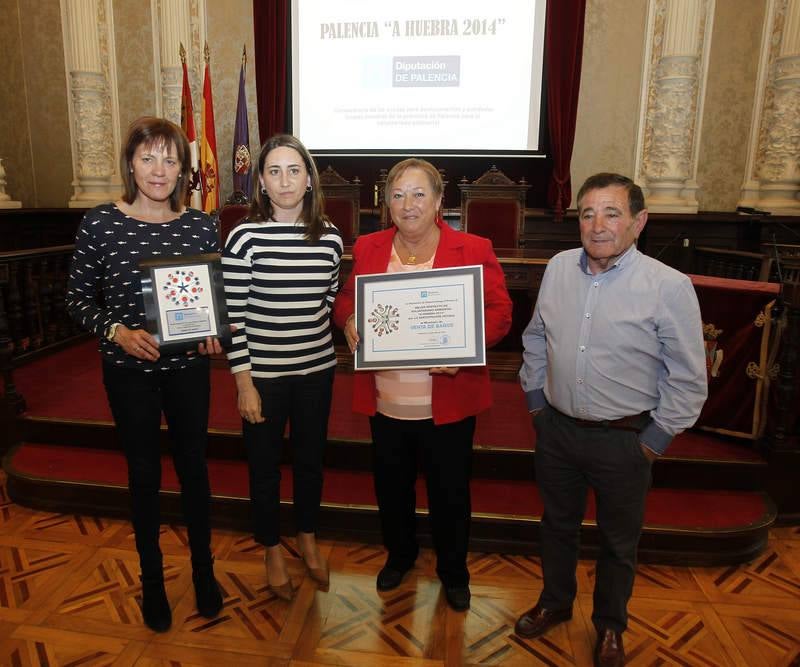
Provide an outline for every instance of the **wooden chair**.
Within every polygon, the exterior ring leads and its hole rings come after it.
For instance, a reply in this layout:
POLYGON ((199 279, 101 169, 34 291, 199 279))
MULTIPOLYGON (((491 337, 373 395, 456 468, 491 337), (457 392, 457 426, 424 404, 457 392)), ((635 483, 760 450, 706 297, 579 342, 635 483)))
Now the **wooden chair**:
POLYGON ((246 202, 232 202, 230 198, 222 208, 218 210, 216 215, 217 231, 219 238, 220 246, 224 247, 229 235, 240 222, 245 218, 250 211, 250 205, 246 202))
POLYGON ((217 227, 221 246, 224 247, 228 236, 235 227, 249 214, 250 206, 244 193, 236 191, 231 195, 221 209, 218 210, 216 216, 217 227))
POLYGON ((380 212, 379 229, 385 229, 389 224, 389 216, 385 198, 385 189, 388 172, 388 169, 380 169, 375 184, 375 199, 374 203, 380 212))
POLYGON ((522 181, 515 183, 496 167, 492 167, 471 184, 465 177, 458 185, 461 192, 461 223, 463 230, 490 239, 496 248, 516 248, 524 245, 523 237, 526 193, 530 185, 522 181))
MULTIPOLYGON (((385 189, 388 172, 386 169, 381 169, 375 184, 376 192, 376 203, 380 208, 380 228, 384 229, 391 224, 391 219, 385 197, 385 189)), ((438 170, 442 180, 443 188, 442 187, 443 200, 442 207, 444 207, 444 196, 448 181, 446 177, 445 169, 439 168, 438 170)))
POLYGON ((325 213, 340 231, 344 246, 352 245, 359 233, 360 209, 360 193, 361 183, 357 176, 351 182, 341 176, 330 165, 320 173, 320 182, 325 200, 324 205, 325 213))

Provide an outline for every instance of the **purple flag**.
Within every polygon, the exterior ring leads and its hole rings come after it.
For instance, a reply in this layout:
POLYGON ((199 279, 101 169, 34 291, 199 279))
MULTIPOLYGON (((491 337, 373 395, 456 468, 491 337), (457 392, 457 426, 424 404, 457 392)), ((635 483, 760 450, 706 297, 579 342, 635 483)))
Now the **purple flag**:
POLYGON ((249 201, 252 193, 251 160, 249 145, 249 134, 247 108, 245 92, 245 80, 246 56, 244 48, 241 67, 233 143, 232 167, 233 171, 233 190, 243 192, 249 201))

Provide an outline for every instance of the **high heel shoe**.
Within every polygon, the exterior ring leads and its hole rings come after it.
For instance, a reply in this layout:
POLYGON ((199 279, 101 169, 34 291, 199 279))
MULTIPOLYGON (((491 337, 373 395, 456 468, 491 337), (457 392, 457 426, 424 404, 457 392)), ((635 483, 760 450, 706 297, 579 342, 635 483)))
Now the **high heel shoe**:
POLYGON ((271 582, 266 553, 265 555, 264 563, 268 582, 267 587, 270 592, 278 598, 289 603, 294 599, 295 593, 295 589, 292 584, 291 579, 287 576, 287 581, 279 585, 275 585, 271 582))
POLYGON ((327 562, 321 559, 323 565, 319 567, 311 567, 306 559, 306 552, 303 546, 303 541, 310 544, 312 550, 317 551, 313 533, 310 534, 310 540, 307 533, 298 533, 297 540, 297 549, 303 563, 310 577, 317 585, 320 590, 327 592, 329 589, 329 572, 327 562), (302 534, 306 538, 301 538, 302 534))
POLYGON ((159 573, 155 576, 141 576, 142 588, 142 614, 144 622, 153 632, 162 633, 166 632, 171 628, 172 616, 171 611, 165 589, 163 574, 159 573))
POLYGON ((319 589, 325 592, 329 590, 330 581, 329 580, 329 571, 327 567, 328 566, 315 568, 310 567, 303 558, 304 565, 309 575, 317 584, 319 589))
POLYGON ((301 559, 302 562, 311 579, 316 583, 319 589, 325 592, 329 590, 330 581, 329 580, 329 570, 326 563, 323 561, 323 567, 311 567, 305 559, 305 555, 302 550, 299 550, 301 559))
POLYGON ((219 585, 215 578, 213 570, 213 558, 210 563, 196 566, 193 565, 193 570, 192 579, 195 591, 197 610, 201 616, 211 619, 216 617, 219 613, 223 605, 223 599, 219 585))
POLYGON ((274 585, 269 582, 267 586, 269 591, 278 598, 287 602, 291 602, 294 598, 295 594, 295 590, 290 580, 288 580, 284 583, 279 585, 274 585))

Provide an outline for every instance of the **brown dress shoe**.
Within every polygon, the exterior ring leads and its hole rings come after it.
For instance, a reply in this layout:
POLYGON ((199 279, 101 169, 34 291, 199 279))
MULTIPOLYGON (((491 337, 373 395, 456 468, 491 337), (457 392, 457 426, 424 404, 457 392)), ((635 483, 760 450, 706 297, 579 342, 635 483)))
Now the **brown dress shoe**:
POLYGON ((515 625, 515 634, 521 637, 528 639, 539 637, 553 627, 572 618, 572 609, 550 610, 543 608, 538 604, 522 615, 517 621, 515 625))
POLYGON ((625 661, 622 634, 609 629, 598 631, 598 640, 595 648, 594 657, 594 665, 597 667, 621 667, 625 661))

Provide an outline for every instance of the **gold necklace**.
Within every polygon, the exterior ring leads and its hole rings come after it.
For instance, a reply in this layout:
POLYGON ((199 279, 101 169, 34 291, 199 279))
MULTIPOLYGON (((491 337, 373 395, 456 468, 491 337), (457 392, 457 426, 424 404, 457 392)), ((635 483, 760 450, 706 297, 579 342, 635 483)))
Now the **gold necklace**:
POLYGON ((403 248, 407 254, 407 259, 404 263, 408 265, 415 265, 417 262, 417 255, 420 248, 424 248, 427 244, 430 237, 431 239, 433 235, 427 237, 420 242, 417 247, 417 250, 413 251, 410 249, 408 245, 399 234, 395 234, 395 238, 400 241, 403 248))

